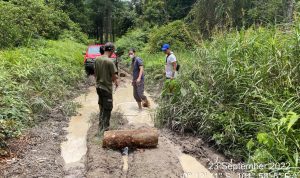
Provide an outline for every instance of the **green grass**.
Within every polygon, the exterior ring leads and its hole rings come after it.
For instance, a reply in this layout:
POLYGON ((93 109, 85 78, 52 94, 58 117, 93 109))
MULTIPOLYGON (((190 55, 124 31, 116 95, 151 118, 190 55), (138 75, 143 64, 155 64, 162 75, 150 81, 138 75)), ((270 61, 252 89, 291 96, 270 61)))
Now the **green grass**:
MULTIPOLYGON (((283 31, 279 28, 262 28, 243 30, 239 32, 215 34, 211 40, 205 41, 194 52, 176 52, 177 58, 181 65, 180 75, 176 80, 179 86, 178 92, 172 97, 161 99, 156 116, 156 125, 165 125, 177 131, 189 131, 200 135, 226 155, 233 158, 251 163, 287 163, 292 167, 299 167, 300 139, 300 59, 300 24, 296 23, 290 31, 283 31)), ((140 56, 144 59, 146 72, 146 80, 151 80, 150 85, 163 81, 163 77, 154 77, 163 74, 165 57, 162 53, 154 54, 141 53, 140 56)), ((291 169, 282 170, 262 170, 260 171, 300 173, 298 169, 291 169)))
POLYGON ((0 51, 0 123, 0 155, 6 153, 4 149, 1 149, 6 147, 5 140, 20 135, 23 129, 33 125, 38 121, 44 119, 44 115, 50 111, 52 107, 63 102, 71 95, 78 84, 84 80, 84 74, 82 64, 83 59, 82 52, 87 46, 69 40, 63 41, 48 41, 42 40, 36 42, 32 47, 23 47, 4 51, 0 51))

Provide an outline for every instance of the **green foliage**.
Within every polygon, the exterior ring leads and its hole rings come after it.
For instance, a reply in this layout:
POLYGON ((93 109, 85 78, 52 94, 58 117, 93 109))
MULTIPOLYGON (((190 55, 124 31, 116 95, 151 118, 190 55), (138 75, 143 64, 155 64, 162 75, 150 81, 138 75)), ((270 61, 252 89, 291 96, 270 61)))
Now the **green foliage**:
POLYGON ((64 0, 64 2, 61 6, 61 9, 69 16, 72 21, 79 25, 84 32, 88 32, 92 25, 91 19, 89 17, 89 10, 84 0, 75 0, 77 1, 71 0, 64 0))
POLYGON ((181 51, 189 49, 193 49, 193 48, 195 44, 192 38, 189 33, 188 29, 185 23, 181 21, 178 20, 161 27, 156 27, 152 29, 149 35, 149 41, 145 50, 151 53, 159 51, 161 51, 161 47, 164 43, 168 43, 170 44, 172 49, 174 50, 181 51))
POLYGON ((178 95, 180 91, 181 91, 178 83, 176 79, 172 79, 174 80, 166 80, 164 83, 164 87, 162 91, 162 95, 166 95, 171 94, 178 95))
POLYGON ((164 100, 169 102, 171 103, 175 103, 180 99, 178 98, 182 96, 185 97, 187 93, 187 91, 183 88, 181 88, 179 81, 176 79, 169 80, 171 79, 167 80, 165 80, 164 83, 162 90, 161 96, 164 100))
POLYGON ((166 6, 167 6, 166 10, 168 14, 169 18, 171 21, 178 20, 185 18, 186 16, 190 11, 194 4, 197 0, 183 0, 185 1, 179 0, 166 0, 166 6))
POLYGON ((80 27, 76 24, 74 22, 70 22, 70 25, 69 30, 63 30, 60 35, 59 38, 60 39, 64 39, 69 40, 80 43, 84 44, 88 44, 88 36, 86 34, 82 33, 80 27))
POLYGON ((141 53, 136 54, 143 59, 144 64, 146 72, 145 77, 146 87, 150 87, 147 89, 153 89, 153 86, 157 85, 162 86, 164 85, 162 79, 164 78, 165 74, 164 68, 165 64, 165 54, 161 53, 150 54, 148 53, 143 52, 141 53))
MULTIPOLYGON (((295 168, 299 166, 299 158, 300 140, 299 136, 300 132, 300 128, 299 115, 293 112, 286 112, 282 119, 274 118, 270 118, 269 126, 261 130, 265 130, 267 132, 259 133, 257 135, 257 143, 254 150, 252 149, 248 150, 254 154, 250 156, 249 161, 254 162, 260 162, 264 163, 271 162, 280 162, 280 163, 284 162, 289 163, 289 167, 295 168), (269 156, 267 161, 260 161, 265 159, 265 155, 259 154, 263 152, 268 152, 270 156, 269 156)), ((299 170, 293 169, 292 168, 291 172, 299 170)))
MULTIPOLYGON (((291 167, 299 167, 300 133, 299 115, 300 111, 300 100, 299 96, 300 88, 300 64, 299 60, 300 50, 300 22, 291 23, 286 26, 282 24, 296 20, 299 12, 299 1, 265 0, 231 0, 227 1, 209 0, 197 0, 184 22, 180 21, 169 22, 183 14, 175 14, 180 10, 175 10, 180 1, 149 1, 133 0, 135 12, 139 16, 135 23, 139 28, 146 27, 152 28, 148 36, 148 42, 140 56, 144 60, 146 77, 146 86, 149 90, 155 85, 161 88, 165 82, 163 95, 176 88, 176 92, 167 97, 162 97, 156 120, 158 124, 166 125, 177 131, 190 131, 201 135, 209 141, 214 142, 216 147, 227 155, 250 162, 261 163, 289 163, 291 167), (163 43, 170 43, 173 50, 177 51, 176 56, 182 67, 179 76, 176 80, 164 82, 164 75, 165 55, 157 53, 163 43), (203 41, 203 37, 210 37, 210 41, 203 41), (275 24, 281 24, 281 26, 272 26, 275 24), (195 50, 194 54, 190 50, 195 50)), ((128 38, 128 33, 123 40, 122 37, 118 42, 122 47, 130 43, 138 44, 139 38, 128 38)), ((299 173, 299 169, 292 169, 286 170, 262 170, 272 172, 286 172, 299 173)))
MULTIPOLYGON (((214 35, 211 41, 204 41, 194 54, 185 54, 179 58, 182 66, 178 80, 181 89, 180 96, 173 102, 162 100, 157 115, 157 123, 165 124, 173 128, 175 122, 177 131, 189 130, 199 134, 208 140, 214 141, 217 147, 227 155, 257 163, 266 163, 271 162, 276 163, 287 162, 293 167, 299 166, 300 138, 299 139, 300 126, 299 122, 300 104, 299 94, 300 90, 300 63, 299 59, 300 29, 300 23, 296 22, 289 33, 284 32, 277 28, 263 28, 244 30, 238 32, 226 34, 222 33, 214 35)), ((300 172, 295 169, 289 169, 292 173, 300 172)))
POLYGON ((129 31, 121 38, 116 41, 117 50, 119 54, 127 53, 130 48, 135 48, 137 52, 138 51, 141 51, 145 46, 148 39, 148 34, 145 30, 137 28, 137 29, 129 31))
POLYGON ((113 15, 114 19, 115 27, 114 31, 117 37, 120 37, 128 32, 128 28, 130 30, 136 23, 138 17, 136 13, 133 9, 131 9, 130 5, 129 5, 124 2, 117 5, 116 10, 115 10, 113 15))
POLYGON ((254 8, 249 8, 247 14, 248 12, 248 18, 251 18, 248 20, 250 20, 255 23, 273 23, 277 21, 277 23, 284 22, 284 10, 285 10, 283 1, 281 0, 264 0, 262 1, 256 0, 251 3, 253 4, 252 7, 254 8))
POLYGON ((141 27, 145 25, 147 26, 148 25, 152 27, 156 25, 160 26, 172 21, 177 20, 183 19, 189 12, 196 0, 184 0, 186 1, 178 0, 151 0, 147 1, 139 0, 132 0, 131 3, 132 8, 137 15, 136 20, 136 24, 134 24, 138 27, 141 27))
POLYGON ((76 30, 76 33, 81 33, 79 29, 73 28, 74 26, 73 22, 69 19, 68 15, 61 10, 57 9, 52 5, 48 5, 42 0, 12 0, 7 2, 5 1, 0 1, 0 31, 5 33, 0 33, 0 48, 12 47, 27 44, 32 39, 36 39, 42 37, 49 39, 58 39, 64 30, 76 30))
POLYGON ((168 22, 168 18, 167 9, 165 1, 161 0, 150 0, 146 2, 143 7, 144 8, 143 15, 141 18, 142 21, 145 21, 153 25, 162 25, 168 22))
POLYGON ((3 148, 6 148, 5 140, 19 135, 22 129, 33 124, 38 121, 44 119, 44 116, 55 106, 65 100, 71 95, 77 84, 83 80, 84 73, 82 69, 82 51, 86 47, 73 41, 41 41, 35 42, 35 46, 3 51, 0 52, 0 111, 0 153, 6 154, 3 148))
POLYGON ((86 29, 91 37, 95 38, 101 42, 99 43, 104 43, 108 41, 115 41, 115 37, 119 37, 127 32, 127 30, 131 28, 135 23, 137 15, 130 5, 130 1, 112 0, 91 0, 87 1, 86 5, 88 9, 89 13, 89 18, 92 23, 89 29, 86 29))
POLYGON ((255 24, 265 25, 276 24, 287 22, 289 22, 289 18, 291 18, 288 12, 295 10, 295 2, 291 6, 288 4, 295 1, 292 0, 285 1, 279 0, 230 0, 226 1, 212 0, 198 0, 193 7, 186 19, 195 29, 194 29, 197 33, 198 31, 205 37, 212 36, 212 32, 216 29, 225 29, 227 30, 232 28, 235 29, 248 28, 255 24))

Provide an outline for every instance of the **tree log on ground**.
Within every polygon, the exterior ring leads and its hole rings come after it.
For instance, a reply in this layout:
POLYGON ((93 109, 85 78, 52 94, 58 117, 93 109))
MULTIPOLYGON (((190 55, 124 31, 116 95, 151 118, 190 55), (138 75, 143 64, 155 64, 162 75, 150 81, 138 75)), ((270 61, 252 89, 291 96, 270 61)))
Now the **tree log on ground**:
POLYGON ((156 147, 158 143, 158 139, 159 135, 158 130, 154 129, 139 129, 135 130, 116 130, 108 131, 104 132, 103 145, 104 148, 120 149, 125 147, 136 148, 147 148, 156 147))

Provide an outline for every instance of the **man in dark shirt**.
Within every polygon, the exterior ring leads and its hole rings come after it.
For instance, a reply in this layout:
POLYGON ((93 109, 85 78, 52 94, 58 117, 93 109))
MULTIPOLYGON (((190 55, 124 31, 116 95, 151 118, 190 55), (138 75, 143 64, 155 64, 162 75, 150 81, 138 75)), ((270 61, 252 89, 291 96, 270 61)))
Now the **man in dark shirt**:
POLYGON ((113 107, 113 99, 112 95, 113 87, 113 83, 114 81, 116 87, 118 87, 117 75, 117 71, 116 67, 113 62, 110 58, 111 56, 114 52, 115 48, 113 44, 109 42, 105 44, 104 49, 104 53, 103 55, 96 58, 95 65, 95 66, 96 88, 98 96, 99 97, 98 102, 100 110, 99 123, 99 127, 100 131, 104 130, 104 131, 109 129, 111 112, 113 107))
POLYGON ((133 94, 136 101, 140 110, 142 109, 142 101, 144 107, 149 107, 149 102, 147 98, 144 94, 144 70, 143 63, 142 59, 136 56, 135 55, 135 49, 130 49, 129 52, 129 56, 132 60, 133 79, 132 83, 133 87, 133 94))

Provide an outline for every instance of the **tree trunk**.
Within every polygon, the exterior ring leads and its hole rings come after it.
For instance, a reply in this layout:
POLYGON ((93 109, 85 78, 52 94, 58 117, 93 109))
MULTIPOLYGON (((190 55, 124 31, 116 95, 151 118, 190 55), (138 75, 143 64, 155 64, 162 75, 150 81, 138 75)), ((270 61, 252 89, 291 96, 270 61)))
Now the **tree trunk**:
POLYGON ((115 21, 113 16, 112 21, 112 42, 115 42, 115 21))
POLYGON ((286 8, 287 6, 286 11, 286 17, 285 17, 287 22, 290 23, 293 21, 293 14, 294 10, 295 0, 286 0, 286 8))
POLYGON ((104 22, 104 32, 105 30, 104 35, 104 41, 105 43, 108 42, 108 28, 107 17, 105 17, 104 20, 105 24, 104 22))
POLYGON ((112 42, 112 14, 111 10, 112 9, 108 10, 108 17, 107 21, 108 23, 107 22, 108 34, 108 41, 112 42))
POLYGON ((99 27, 96 27, 96 31, 95 29, 96 33, 96 39, 98 42, 99 38, 99 27))
POLYGON ((103 17, 101 17, 100 22, 99 32, 100 40, 100 44, 103 44, 103 31, 104 21, 103 17))
POLYGON ((104 132, 103 145, 104 148, 108 148, 119 149, 126 147, 135 148, 145 148, 156 147, 158 143, 158 137, 159 135, 158 130, 154 129, 139 129, 137 130, 116 130, 108 131, 104 132))

